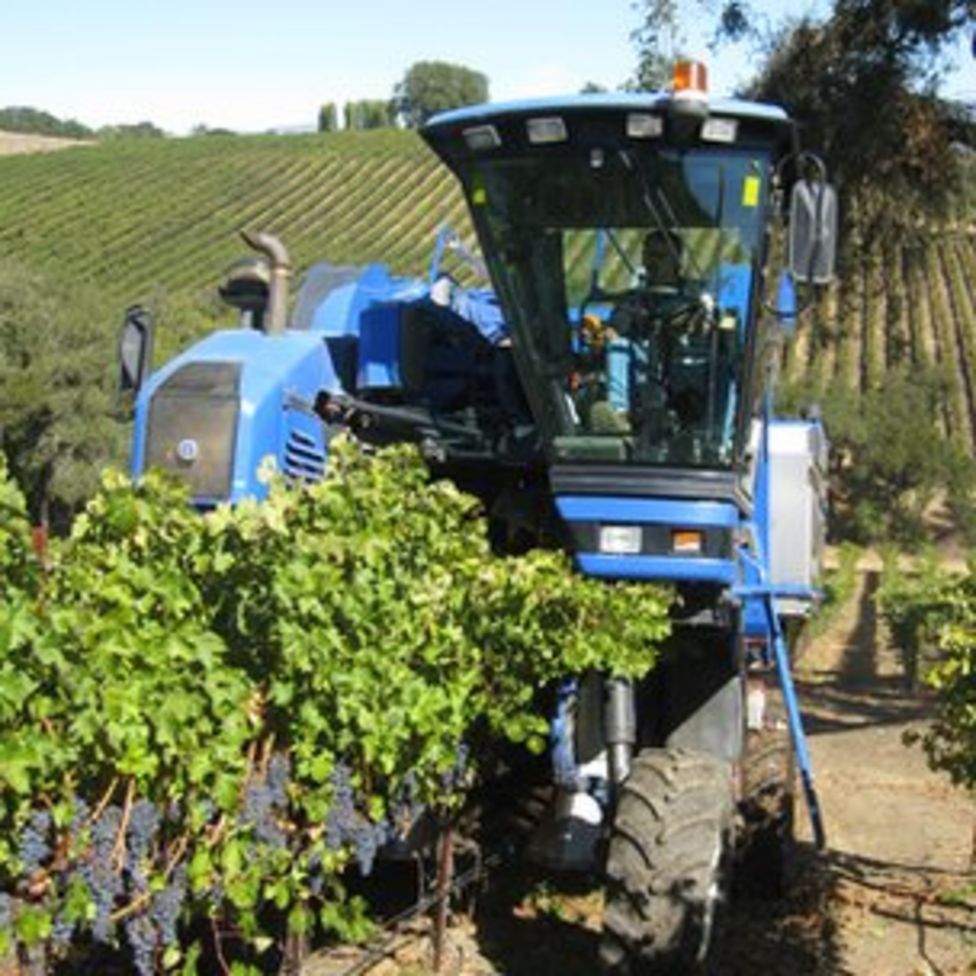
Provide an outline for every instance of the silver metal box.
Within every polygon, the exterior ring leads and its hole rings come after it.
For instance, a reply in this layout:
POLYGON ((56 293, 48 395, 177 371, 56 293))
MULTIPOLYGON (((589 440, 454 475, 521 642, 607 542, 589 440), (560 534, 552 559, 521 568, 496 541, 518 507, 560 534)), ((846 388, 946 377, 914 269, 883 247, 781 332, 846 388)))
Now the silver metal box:
MULTIPOLYGON (((777 586, 814 588, 819 580, 825 540, 827 497, 826 479, 828 444, 820 422, 803 420, 780 421, 771 422, 769 434, 770 474, 770 562, 772 583, 777 586)), ((777 598, 777 607, 783 615, 805 615, 810 611, 811 600, 800 598, 777 598)))

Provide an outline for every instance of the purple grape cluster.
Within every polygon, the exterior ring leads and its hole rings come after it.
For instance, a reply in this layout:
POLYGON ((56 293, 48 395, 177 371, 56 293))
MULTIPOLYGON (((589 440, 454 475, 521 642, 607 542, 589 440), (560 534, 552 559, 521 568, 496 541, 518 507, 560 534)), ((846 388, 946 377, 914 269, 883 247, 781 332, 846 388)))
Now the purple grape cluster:
POLYGON ((52 822, 50 813, 45 810, 35 810, 21 833, 18 849, 18 856, 23 866, 24 873, 29 877, 36 873, 51 854, 51 850, 48 840, 52 822))
POLYGON ((76 924, 73 920, 68 919, 64 912, 59 912, 55 917, 53 921, 50 939, 54 946, 59 949, 66 949, 70 944, 74 935, 76 924))
MULTIPOLYGON (((160 950, 178 942, 178 926, 188 895, 187 868, 178 864, 161 889, 150 894, 150 875, 162 847, 160 839, 165 822, 157 806, 143 798, 133 803, 126 818, 118 805, 109 805, 94 818, 86 801, 74 796, 72 817, 67 827, 68 865, 52 877, 50 905, 54 912, 48 946, 59 954, 69 947, 79 929, 79 922, 65 912, 63 900, 79 881, 86 887, 95 909, 89 931, 96 942, 117 944, 119 936, 113 912, 140 899, 141 910, 125 917, 124 934, 132 957, 132 970, 142 976, 153 973, 160 950), (122 831, 123 850, 118 850, 119 840, 122 831)), ((54 845, 52 816, 45 810, 33 811, 21 834, 18 852, 26 878, 49 863, 54 845)), ((11 930, 15 904, 8 894, 0 892, 0 930, 11 930)), ((274 796, 280 797, 287 784, 287 764, 282 779, 280 766, 275 766, 274 796)), ((46 971, 43 959, 38 972, 46 971)))
POLYGON ((364 875, 370 874, 378 850, 386 843, 394 839, 397 833, 394 823, 389 819, 373 822, 356 808, 351 773, 347 765, 339 761, 334 767, 331 776, 332 802, 325 826, 325 840, 329 849, 337 850, 348 845, 353 847, 358 866, 364 875))
POLYGON ((114 928, 111 918, 117 899, 124 893, 124 880, 114 869, 114 852, 116 839, 121 825, 122 811, 115 805, 106 807, 92 825, 90 856, 80 869, 80 873, 95 904, 95 918, 92 924, 92 934, 97 942, 110 942, 114 928))
POLYGON ((157 931, 147 914, 143 912, 129 916, 125 922, 125 929, 127 940, 132 951, 134 968, 140 976, 152 976, 154 969, 154 963, 158 939, 157 931))
POLYGON ((160 942, 165 946, 176 944, 178 936, 177 926, 187 893, 187 873, 184 865, 180 865, 173 873, 164 889, 153 897, 150 909, 150 917, 158 932, 160 942))
POLYGON ((276 752, 269 762, 266 776, 263 781, 256 780, 249 783, 245 790, 243 801, 243 810, 239 818, 240 825, 252 830, 257 841, 277 849, 285 849, 288 844, 288 835, 278 825, 287 813, 288 801, 287 789, 291 771, 290 760, 284 755, 276 752))
POLYGON ((325 878, 321 856, 317 853, 313 853, 309 859, 308 863, 309 881, 309 889, 314 897, 321 897, 325 887, 325 878))
POLYGON ((288 802, 287 789, 291 774, 291 765, 288 756, 282 753, 275 753, 269 761, 266 780, 272 801, 276 806, 282 808, 286 807, 288 802))
POLYGON ((126 832, 126 868, 128 876, 137 892, 144 892, 148 886, 148 880, 145 873, 147 861, 150 856, 160 825, 159 813, 153 804, 146 800, 139 800, 131 807, 126 832))
POLYGON ((272 792, 267 783, 251 782, 245 790, 242 819, 244 825, 252 829, 257 840, 276 849, 284 849, 287 845, 287 835, 278 825, 275 818, 278 808, 272 792))
POLYGON ((337 850, 342 847, 350 833, 356 817, 351 771, 346 764, 338 761, 331 772, 330 781, 332 788, 332 802, 326 822, 325 838, 327 847, 331 850, 337 850))
POLYGON ((359 822, 352 828, 350 838, 354 847, 355 855, 358 866, 363 875, 367 876, 371 873, 377 852, 392 836, 391 824, 385 820, 379 823, 374 823, 360 815, 359 822))

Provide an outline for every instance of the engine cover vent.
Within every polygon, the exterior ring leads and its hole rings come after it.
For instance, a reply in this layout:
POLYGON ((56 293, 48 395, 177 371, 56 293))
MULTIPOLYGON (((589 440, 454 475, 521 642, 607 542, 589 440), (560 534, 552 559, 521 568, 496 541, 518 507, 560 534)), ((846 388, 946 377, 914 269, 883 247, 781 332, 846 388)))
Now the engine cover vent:
POLYGON ((318 481, 324 476, 326 467, 326 453, 313 435, 293 427, 289 430, 284 452, 283 471, 287 477, 309 481, 318 481))
POLYGON ((188 363, 175 371, 155 392, 150 405, 146 449, 146 467, 158 467, 175 474, 187 483, 194 498, 200 500, 219 500, 228 498, 231 492, 240 399, 241 364, 228 362, 188 363))

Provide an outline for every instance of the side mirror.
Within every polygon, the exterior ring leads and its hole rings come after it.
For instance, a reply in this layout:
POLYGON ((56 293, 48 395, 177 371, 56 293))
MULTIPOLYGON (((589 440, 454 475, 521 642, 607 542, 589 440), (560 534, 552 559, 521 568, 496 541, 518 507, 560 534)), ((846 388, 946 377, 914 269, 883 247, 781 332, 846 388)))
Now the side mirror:
POLYGON ((795 184, 792 191, 790 211, 789 266, 795 281, 812 284, 826 284, 833 281, 837 247, 838 210, 836 189, 828 183, 802 180, 795 184))
POLYGON ((152 368, 154 324, 148 311, 142 306, 137 305, 129 308, 126 312, 119 343, 120 379, 120 389, 124 392, 130 391, 137 396, 152 368))

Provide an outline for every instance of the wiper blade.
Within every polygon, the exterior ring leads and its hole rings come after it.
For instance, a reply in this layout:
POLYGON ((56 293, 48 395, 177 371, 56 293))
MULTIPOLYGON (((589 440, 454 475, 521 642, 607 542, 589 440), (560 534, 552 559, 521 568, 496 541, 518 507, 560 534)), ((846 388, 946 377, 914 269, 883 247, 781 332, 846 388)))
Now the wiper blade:
MULTIPOLYGON (((640 182, 642 202, 654 221, 657 229, 662 235, 676 268, 680 268, 683 263, 681 254, 675 245, 673 236, 677 231, 677 218, 669 202, 660 187, 655 188, 658 201, 666 216, 667 222, 654 201, 646 174, 629 150, 619 149, 621 159, 625 166, 635 174, 640 182)), ((689 258, 695 278, 701 281, 701 272, 693 254, 689 258)))

